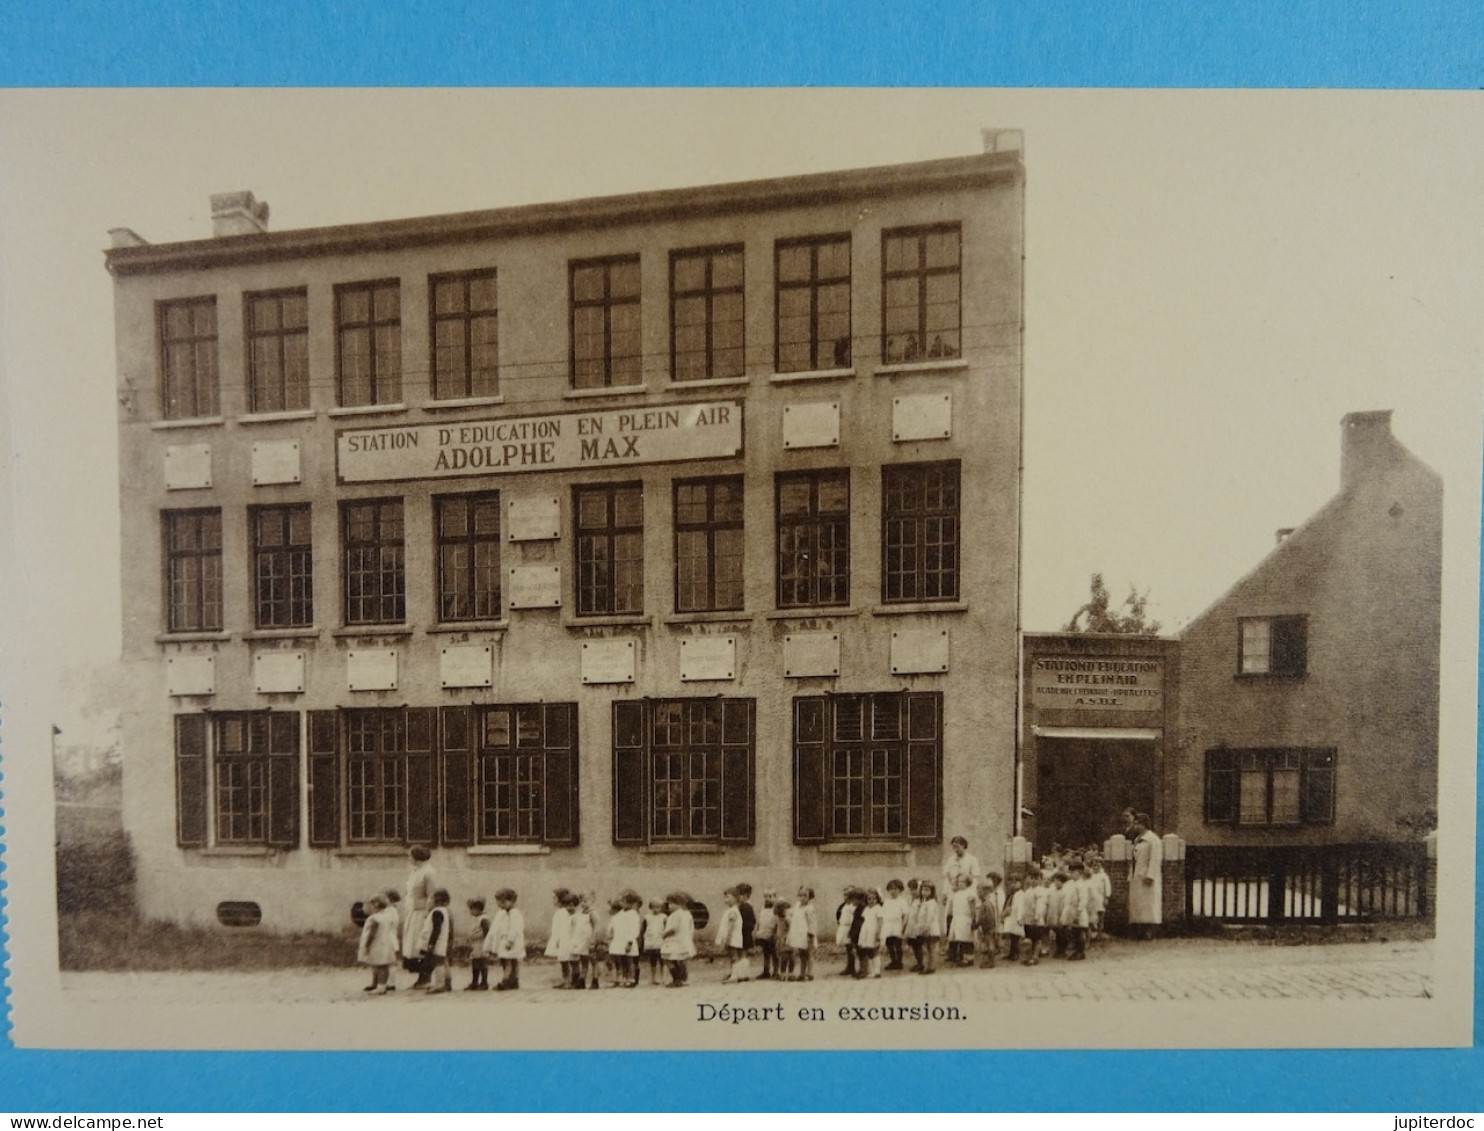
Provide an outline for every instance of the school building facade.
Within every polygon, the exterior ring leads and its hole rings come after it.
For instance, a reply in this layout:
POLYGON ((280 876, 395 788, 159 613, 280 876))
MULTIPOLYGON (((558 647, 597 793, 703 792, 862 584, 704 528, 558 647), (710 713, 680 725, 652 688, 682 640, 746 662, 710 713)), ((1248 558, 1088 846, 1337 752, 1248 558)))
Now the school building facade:
POLYGON ((714 907, 730 884, 831 889, 862 877, 937 873, 948 837, 962 834, 990 860, 1013 828, 1018 679, 1024 173, 1017 131, 987 131, 984 154, 906 165, 311 230, 269 232, 266 207, 244 192, 213 198, 213 238, 155 246, 121 228, 105 258, 115 282, 124 581, 124 810, 145 914, 183 921, 259 921, 266 929, 343 928, 355 901, 404 879, 408 845, 426 844, 455 902, 509 885, 537 910, 555 887, 655 895, 680 887, 714 907))

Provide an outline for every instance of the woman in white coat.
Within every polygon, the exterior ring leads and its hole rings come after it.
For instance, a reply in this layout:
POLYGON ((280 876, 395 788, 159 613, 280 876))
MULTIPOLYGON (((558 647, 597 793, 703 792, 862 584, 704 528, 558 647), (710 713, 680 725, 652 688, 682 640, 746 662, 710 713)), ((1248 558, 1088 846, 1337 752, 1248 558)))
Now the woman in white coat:
POLYGON ((1134 936, 1145 939, 1151 938, 1162 921, 1162 841, 1140 818, 1130 826, 1127 836, 1133 846, 1129 875, 1128 920, 1134 936))

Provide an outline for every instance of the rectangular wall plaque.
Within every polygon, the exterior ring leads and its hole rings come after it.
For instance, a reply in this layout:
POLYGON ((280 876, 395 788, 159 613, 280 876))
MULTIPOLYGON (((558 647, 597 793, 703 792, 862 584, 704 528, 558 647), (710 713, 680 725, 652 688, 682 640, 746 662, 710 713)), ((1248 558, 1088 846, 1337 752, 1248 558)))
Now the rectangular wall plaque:
POLYGON ((491 687, 493 680, 493 648, 489 645, 459 645, 442 648, 440 662, 441 686, 445 688, 476 687, 491 687))
POLYGON ((581 665, 581 680, 583 684, 631 683, 635 681, 635 644, 633 640, 617 639, 587 641, 582 644, 581 665))
POLYGON ((561 567, 552 565, 521 565, 508 568, 508 604, 511 609, 559 607, 561 603, 561 567))
POLYGON ((560 501, 558 496, 553 494, 511 498, 508 508, 508 539, 512 542, 557 539, 560 535, 560 501))
POLYGON ((840 418, 838 401, 785 405, 783 419, 783 447, 787 450, 806 448, 839 446, 840 440, 840 418))
POLYGON ((936 674, 948 671, 949 655, 949 640, 948 629, 905 629, 891 632, 890 661, 892 674, 936 674))
POLYGON ((214 655, 178 655, 167 658, 166 667, 168 694, 172 696, 214 695, 214 655))
POLYGON ((347 688, 351 691, 392 690, 397 688, 398 668, 398 658, 395 648, 347 651, 347 688))
POLYGON ((165 483, 167 490, 196 489, 212 487, 211 448, 209 444, 167 445, 165 452, 165 483))
POLYGON ((907 395, 893 398, 893 440, 900 442, 950 438, 951 432, 952 399, 950 393, 907 395))
POLYGON ((251 467, 252 481, 255 486, 301 482, 300 444, 297 440, 253 442, 251 449, 251 467))
POLYGON ((823 677, 834 677, 840 675, 840 646, 838 633, 816 631, 785 635, 783 652, 784 674, 786 678, 823 677))
POLYGON ((731 635, 685 637, 681 640, 680 653, 680 677, 682 681, 708 681, 731 680, 735 678, 736 664, 736 637, 731 635))
POLYGON ((255 690, 260 693, 303 693, 305 662, 303 651, 260 651, 253 655, 253 673, 255 690))

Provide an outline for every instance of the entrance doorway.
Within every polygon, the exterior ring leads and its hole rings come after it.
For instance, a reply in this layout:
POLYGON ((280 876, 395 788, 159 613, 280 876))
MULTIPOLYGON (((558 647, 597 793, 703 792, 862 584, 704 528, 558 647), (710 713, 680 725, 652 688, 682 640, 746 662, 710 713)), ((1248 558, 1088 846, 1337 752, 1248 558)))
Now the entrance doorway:
POLYGON ((1151 813, 1154 807, 1156 750, 1153 740, 1046 737, 1036 738, 1037 794, 1035 809, 1035 850, 1039 857, 1058 843, 1064 848, 1100 845, 1114 832, 1123 832, 1118 818, 1125 807, 1151 813))

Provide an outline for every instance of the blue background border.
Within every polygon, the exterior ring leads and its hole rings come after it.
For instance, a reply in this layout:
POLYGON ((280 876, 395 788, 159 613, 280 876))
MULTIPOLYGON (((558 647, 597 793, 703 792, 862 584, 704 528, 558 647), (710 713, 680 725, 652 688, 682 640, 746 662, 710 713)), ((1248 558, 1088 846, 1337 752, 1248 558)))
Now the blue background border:
MULTIPOLYGON (((1040 2, 817 0, 811 3, 581 4, 578 0, 289 4, 287 0, 155 0, 154 4, 56 0, 48 6, 11 4, 0 15, 0 83, 6 86, 669 85, 801 85, 1291 87, 1479 89, 1484 78, 1484 10, 1476 0, 1323 0, 1190 4, 1173 2, 1040 2)), ((218 1054, 54 1053, 17 1050, 0 1046, 0 1111, 356 1110, 372 1095, 389 1110, 584 1108, 776 1110, 782 1108, 894 1110, 922 1106, 1079 1110, 1484 1110, 1484 1057, 1478 1049, 1392 1052, 1205 1052, 812 1054, 218 1054)), ((1475 987, 1476 1045, 1484 1006, 1475 987)), ((1476 892, 1476 936, 1484 932, 1476 892)))

